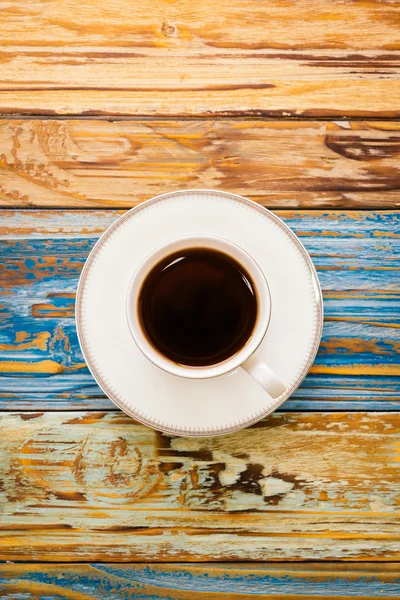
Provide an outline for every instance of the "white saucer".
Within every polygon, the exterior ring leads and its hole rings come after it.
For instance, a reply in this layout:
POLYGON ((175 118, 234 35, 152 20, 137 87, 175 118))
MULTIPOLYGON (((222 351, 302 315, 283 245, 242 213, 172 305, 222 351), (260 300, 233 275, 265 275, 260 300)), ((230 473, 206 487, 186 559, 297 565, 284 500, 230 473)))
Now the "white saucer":
POLYGON ((306 375, 315 357, 321 338, 323 316, 322 297, 316 273, 310 258, 295 234, 276 216, 255 203, 237 195, 209 190, 190 190, 161 195, 140 205, 123 215, 104 233, 91 252, 82 272, 77 293, 76 316, 79 341, 87 364, 98 384, 112 401, 133 418, 158 430, 179 435, 201 436, 231 433, 254 423, 274 410, 292 394, 306 375), (171 239, 192 234, 215 235, 234 242, 248 252, 263 270, 269 284, 272 301, 271 321, 265 338, 257 351, 287 386, 287 391, 274 400, 241 368, 225 376, 204 380, 190 380, 168 374, 152 364, 141 353, 130 334, 125 311, 126 296, 131 278, 138 265, 153 250, 171 239))

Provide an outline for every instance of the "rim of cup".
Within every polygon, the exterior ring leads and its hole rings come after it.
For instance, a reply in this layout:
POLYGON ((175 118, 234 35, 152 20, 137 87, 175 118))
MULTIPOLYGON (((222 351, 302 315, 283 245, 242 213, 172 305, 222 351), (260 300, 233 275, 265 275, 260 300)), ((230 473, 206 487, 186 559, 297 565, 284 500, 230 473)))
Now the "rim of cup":
POLYGON ((177 376, 194 379, 204 379, 220 376, 235 370, 255 352, 263 340, 268 328, 271 314, 271 296, 268 284, 263 272, 254 259, 248 253, 235 243, 220 237, 208 235, 190 235, 173 239, 159 246, 146 256, 135 271, 130 281, 126 298, 126 316, 131 334, 140 351, 155 365, 165 371, 177 376), (207 366, 196 367, 178 364, 163 355, 148 339, 141 325, 138 308, 138 300, 142 286, 148 274, 162 259, 177 251, 195 247, 212 249, 222 252, 235 259, 249 274, 253 284, 257 299, 257 316, 251 337, 241 349, 232 356, 221 362, 207 366))

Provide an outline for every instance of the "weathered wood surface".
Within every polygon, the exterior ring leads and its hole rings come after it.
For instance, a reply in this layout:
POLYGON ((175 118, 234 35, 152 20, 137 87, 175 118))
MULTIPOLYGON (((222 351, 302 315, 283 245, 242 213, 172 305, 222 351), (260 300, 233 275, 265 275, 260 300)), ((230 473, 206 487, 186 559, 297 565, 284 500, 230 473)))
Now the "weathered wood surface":
POLYGON ((399 459, 400 415, 396 413, 276 413, 256 426, 233 435, 219 438, 180 438, 162 434, 138 424, 121 412, 96 412, 4 413, 0 416, 3 512, 0 525, 0 560, 87 561, 171 561, 344 559, 349 560, 398 560, 400 556, 400 496, 399 459))
POLYGON ((90 565, 0 565, 0 592, 3 600, 47 600, 55 598, 59 600, 165 600, 215 600, 223 598, 230 600, 245 600, 251 597, 287 600, 340 600, 344 598, 375 599, 396 599, 400 597, 400 565, 395 563, 339 564, 335 563, 315 564, 306 563, 286 564, 202 564, 198 565, 188 564, 166 565, 149 564, 123 565, 96 564, 90 565))
POLYGON ((194 3, 190 0, 173 2, 146 0, 128 5, 124 0, 52 2, 27 0, 23 2, 2 2, 0 6, 2 16, 0 113, 118 115, 325 115, 398 116, 400 104, 399 69, 399 3, 395 0, 374 0, 345 3, 340 0, 302 0, 294 2, 223 0, 216 5, 209 0, 194 3))
MULTIPOLYGON (((400 397, 400 313, 399 296, 400 216, 398 212, 320 212, 283 211, 278 213, 296 232, 310 253, 317 268, 324 293, 325 321, 322 344, 311 372, 295 395, 284 405, 283 410, 398 410, 400 397)), ((101 232, 123 213, 116 211, 11 211, 2 211, 0 230, 0 303, 1 317, 0 340, 0 405, 2 409, 89 408, 100 409, 114 407, 100 391, 85 366, 78 344, 74 319, 74 298, 80 271, 88 254, 101 232)))
POLYGON ((111 122, 96 120, 59 120, 0 120, 0 202, 3 206, 92 207, 130 207, 159 193, 192 187, 214 188, 241 194, 270 207, 292 207, 393 208, 400 207, 400 125, 395 122, 320 122, 238 120, 144 120, 111 122))

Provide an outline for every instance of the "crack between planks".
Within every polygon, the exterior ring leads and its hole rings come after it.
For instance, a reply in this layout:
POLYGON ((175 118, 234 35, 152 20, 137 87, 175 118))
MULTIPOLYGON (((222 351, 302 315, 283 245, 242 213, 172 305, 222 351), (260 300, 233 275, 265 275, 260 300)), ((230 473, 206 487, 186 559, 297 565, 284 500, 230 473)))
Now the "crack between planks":
POLYGON ((175 115, 165 115, 160 114, 148 115, 105 115, 101 113, 94 113, 89 115, 72 113, 65 113, 54 115, 49 112, 48 114, 38 113, 4 113, 0 111, 0 119, 5 120, 29 120, 33 119, 42 120, 99 120, 111 122, 126 121, 139 121, 137 120, 150 121, 158 120, 165 121, 189 121, 200 120, 205 121, 230 120, 254 122, 265 121, 286 121, 296 122, 319 121, 348 121, 361 122, 368 121, 375 122, 379 121, 384 122, 400 122, 400 116, 374 116, 370 114, 366 115, 350 116, 326 115, 322 116, 298 115, 270 115, 249 116, 244 113, 233 113, 210 115, 195 114, 190 116, 177 114, 175 115))
MULTIPOLYGON (((289 212, 295 211, 305 213, 322 212, 338 212, 342 213, 351 212, 362 212, 385 213, 391 212, 396 214, 400 212, 400 202, 393 205, 376 208, 369 206, 353 206, 353 208, 328 205, 322 205, 317 208, 307 208, 299 206, 265 205, 259 204, 270 211, 289 212)), ((128 211, 136 207, 145 201, 130 206, 122 205, 107 206, 103 207, 101 205, 93 207, 81 206, 69 206, 66 204, 63 206, 28 206, 12 204, 13 205, 0 204, 0 213, 2 210, 29 211, 61 211, 70 212, 90 211, 94 212, 115 211, 128 211)))
POLYGON ((0 566, 13 565, 67 565, 71 564, 78 565, 87 565, 91 566, 100 565, 123 565, 127 566, 132 565, 159 565, 190 566, 197 565, 206 567, 207 565, 224 566, 228 566, 234 564, 263 566, 267 567, 280 564, 318 564, 323 565, 330 564, 341 565, 351 563, 377 564, 392 565, 396 566, 400 563, 400 559, 390 558, 391 559, 379 558, 372 559, 370 558, 316 559, 297 559, 293 558, 277 559, 273 559, 269 558, 268 561, 234 559, 230 561, 225 558, 220 561, 208 559, 204 561, 200 560, 187 561, 155 560, 154 559, 147 561, 142 560, 116 561, 115 560, 96 562, 96 560, 75 560, 70 556, 67 561, 63 560, 46 561, 34 560, 17 560, 13 561, 5 560, 0 560, 0 566))

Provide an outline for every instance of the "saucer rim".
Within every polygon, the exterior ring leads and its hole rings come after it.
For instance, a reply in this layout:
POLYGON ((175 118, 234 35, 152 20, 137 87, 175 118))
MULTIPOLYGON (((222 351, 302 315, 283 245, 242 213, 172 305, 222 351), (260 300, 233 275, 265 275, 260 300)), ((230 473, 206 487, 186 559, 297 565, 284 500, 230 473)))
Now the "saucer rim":
POLYGON ((217 437, 234 433, 255 424, 277 410, 299 387, 308 373, 313 363, 319 348, 322 335, 323 321, 323 298, 320 284, 315 267, 305 247, 293 231, 274 213, 252 200, 230 192, 204 188, 190 188, 190 189, 164 193, 151 198, 132 208, 122 215, 108 228, 104 231, 91 250, 82 269, 77 288, 75 310, 75 319, 79 344, 88 369, 101 389, 114 404, 134 420, 159 432, 186 437, 217 437), (237 201, 269 217, 285 234, 289 236, 302 255, 309 269, 315 295, 316 318, 314 340, 309 356, 294 385, 288 388, 268 409, 254 417, 236 425, 214 429, 176 428, 167 426, 162 427, 157 423, 138 414, 113 393, 93 364, 90 358, 89 349, 84 339, 82 311, 83 289, 93 263, 101 247, 114 232, 119 227, 135 214, 146 208, 163 200, 179 196, 198 195, 204 194, 215 195, 237 201))

